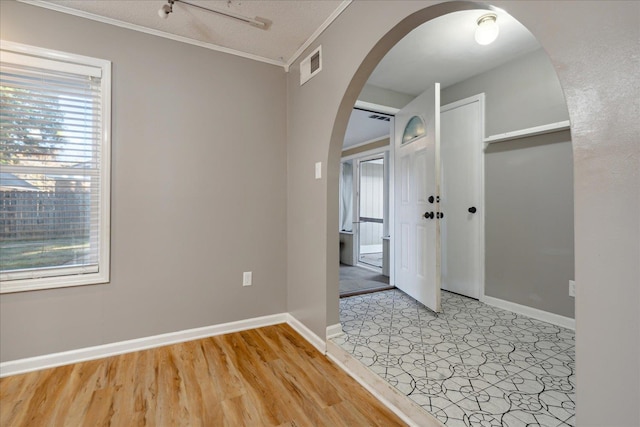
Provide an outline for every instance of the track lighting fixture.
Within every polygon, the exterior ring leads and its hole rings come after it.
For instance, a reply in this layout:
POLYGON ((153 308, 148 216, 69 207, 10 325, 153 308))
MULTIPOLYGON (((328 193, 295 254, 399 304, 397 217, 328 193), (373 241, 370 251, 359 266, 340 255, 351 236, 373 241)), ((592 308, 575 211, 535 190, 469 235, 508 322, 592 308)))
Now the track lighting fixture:
POLYGON ((173 7, 174 3, 179 3, 196 8, 220 15, 240 21, 261 29, 267 30, 271 26, 271 21, 267 19, 259 17, 251 18, 229 10, 221 10, 204 7, 196 4, 187 2, 183 0, 167 0, 167 3, 162 6, 158 11, 158 15, 163 19, 167 19, 169 14, 173 12, 173 7))
POLYGON ((499 32, 499 28, 497 22, 497 15, 492 13, 481 16, 477 21, 477 26, 475 34, 475 39, 478 44, 483 45, 487 45, 495 41, 498 36, 499 32))

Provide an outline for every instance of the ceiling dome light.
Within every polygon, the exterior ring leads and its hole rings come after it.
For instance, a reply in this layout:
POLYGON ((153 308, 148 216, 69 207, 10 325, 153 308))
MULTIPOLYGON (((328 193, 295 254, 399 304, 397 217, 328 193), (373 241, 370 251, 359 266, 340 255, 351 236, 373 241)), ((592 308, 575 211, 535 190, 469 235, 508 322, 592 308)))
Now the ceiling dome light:
POLYGON ((487 45, 495 41, 498 36, 499 32, 499 27, 496 22, 497 18, 497 14, 487 14, 480 17, 477 21, 477 26, 475 34, 475 39, 478 44, 483 45, 487 45))

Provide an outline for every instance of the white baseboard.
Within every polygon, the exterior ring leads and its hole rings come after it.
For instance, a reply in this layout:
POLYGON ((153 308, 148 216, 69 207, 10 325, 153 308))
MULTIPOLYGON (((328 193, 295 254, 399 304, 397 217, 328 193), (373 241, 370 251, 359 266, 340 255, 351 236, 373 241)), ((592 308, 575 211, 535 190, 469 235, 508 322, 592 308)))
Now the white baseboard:
MULTIPOLYGON (((335 344, 329 341, 333 354, 327 354, 327 343, 292 315, 286 312, 272 315, 198 328, 107 344, 0 363, 0 378, 55 367, 97 359, 219 335, 278 324, 287 323, 305 339, 361 384, 366 389, 410 426, 427 426, 442 427, 439 422, 375 374, 353 359, 335 344), (380 394, 379 389, 387 390, 380 394)), ((341 324, 327 326, 327 336, 336 336, 342 333, 341 324)))
POLYGON ((331 341, 327 341, 327 356, 337 365, 360 384, 385 406, 411 427, 443 427, 442 423, 379 376, 353 357, 347 352, 331 341))
MULTIPOLYGON (((292 316, 286 313, 272 315, 198 328, 163 334, 107 344, 16 360, 0 363, 0 378, 8 376, 80 362, 92 360, 168 345, 224 334, 283 323, 291 323, 292 316)), ((294 329, 298 330, 297 326, 291 325, 294 329)), ((299 331, 305 338, 309 338, 299 331)))
POLYGON ((575 330, 575 319, 570 318, 523 305, 485 295, 479 299, 480 301, 492 306, 493 306, 519 314, 569 329, 575 330))
POLYGON ((291 314, 287 314, 287 323, 297 332, 323 354, 327 353, 326 352, 326 344, 325 340, 321 338, 317 335, 291 314))
POLYGON ((343 332, 342 327, 340 323, 336 323, 338 324, 331 325, 327 327, 326 332, 326 338, 329 339, 336 337, 342 334, 343 334, 343 332))

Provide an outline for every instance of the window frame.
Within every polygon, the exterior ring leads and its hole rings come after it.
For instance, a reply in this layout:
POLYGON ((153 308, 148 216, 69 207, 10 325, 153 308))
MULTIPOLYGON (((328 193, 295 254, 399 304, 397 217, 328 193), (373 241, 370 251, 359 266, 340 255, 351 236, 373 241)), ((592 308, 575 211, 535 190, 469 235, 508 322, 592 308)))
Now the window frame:
MULTIPOLYGON (((67 69, 80 74, 87 74, 87 70, 97 68, 101 70, 100 86, 101 90, 101 126, 100 149, 101 155, 98 174, 100 180, 98 204, 98 271, 83 266, 36 268, 19 271, 0 273, 0 294, 47 289, 61 288, 108 283, 110 279, 110 215, 111 179, 111 61, 107 60, 23 44, 0 39, 0 55, 21 55, 28 61, 31 57, 36 62, 54 65, 50 69, 67 69), (47 272, 39 277, 38 271, 47 272), (60 274, 51 274, 55 269, 60 274)), ((39 65, 43 69, 49 68, 39 65)))
POLYGON ((401 145, 405 145, 410 143, 425 136, 426 134, 426 123, 424 119, 419 115, 412 115, 405 125, 402 135, 400 143, 401 145), (414 135, 407 137, 407 133, 410 125, 412 125, 416 122, 416 118, 418 122, 422 127, 422 132, 412 132, 414 135))

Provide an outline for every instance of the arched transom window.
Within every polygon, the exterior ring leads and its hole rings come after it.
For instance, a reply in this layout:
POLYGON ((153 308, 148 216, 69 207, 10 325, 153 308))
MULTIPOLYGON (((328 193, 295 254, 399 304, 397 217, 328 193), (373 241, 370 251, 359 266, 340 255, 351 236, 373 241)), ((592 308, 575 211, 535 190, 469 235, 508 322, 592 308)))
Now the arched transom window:
POLYGON ((413 116, 408 122, 404 130, 402 138, 402 144, 405 144, 425 135, 425 125, 423 120, 418 116, 413 116))

